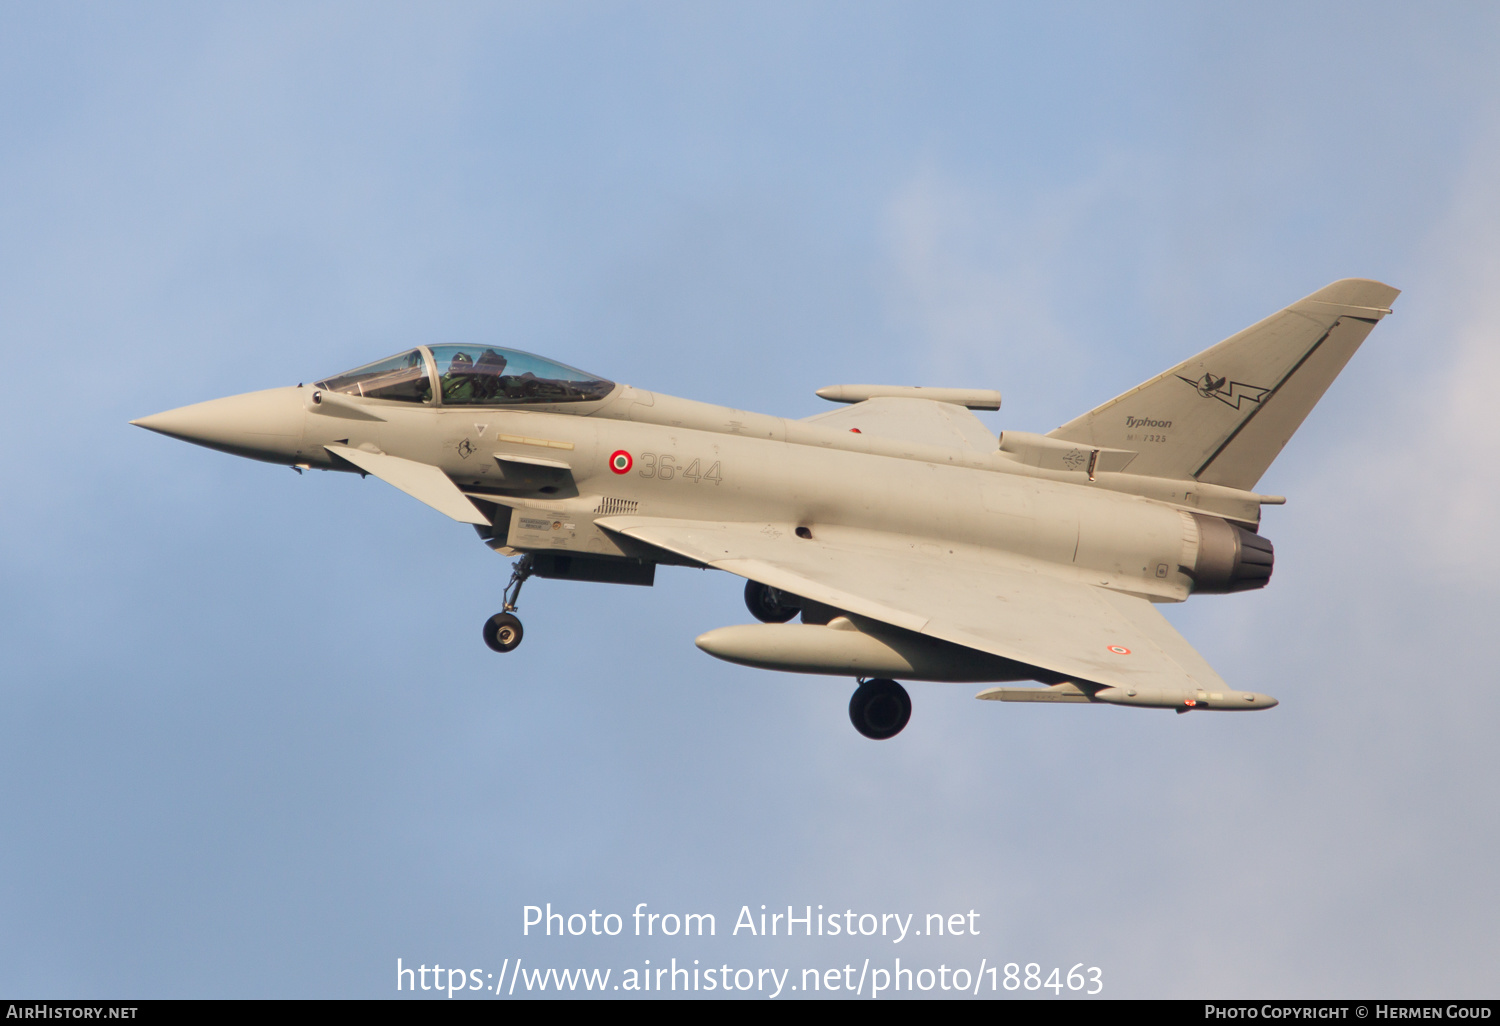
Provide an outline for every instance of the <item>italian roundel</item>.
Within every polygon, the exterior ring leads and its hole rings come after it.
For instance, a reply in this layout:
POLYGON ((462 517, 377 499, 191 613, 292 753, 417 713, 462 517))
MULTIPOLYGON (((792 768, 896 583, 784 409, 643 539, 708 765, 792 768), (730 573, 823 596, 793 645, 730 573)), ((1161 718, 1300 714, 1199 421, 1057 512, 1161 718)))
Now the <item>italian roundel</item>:
POLYGON ((610 455, 609 462, 610 468, 614 473, 622 475, 629 472, 633 465, 633 460, 630 453, 624 450, 617 450, 610 455))

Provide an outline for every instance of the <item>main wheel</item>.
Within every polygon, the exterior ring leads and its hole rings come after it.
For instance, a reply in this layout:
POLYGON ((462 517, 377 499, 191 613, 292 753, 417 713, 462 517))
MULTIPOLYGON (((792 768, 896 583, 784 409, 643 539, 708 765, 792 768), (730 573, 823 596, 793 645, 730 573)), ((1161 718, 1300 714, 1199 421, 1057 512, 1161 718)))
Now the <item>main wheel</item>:
POLYGON ((877 740, 889 739, 900 733, 909 721, 912 707, 908 693, 898 682, 886 679, 874 679, 862 683, 851 697, 849 711, 851 721, 856 729, 865 737, 877 740))
POLYGON ((483 629, 483 635, 486 645, 496 652, 503 653, 510 652, 520 644, 524 633, 521 621, 513 614, 502 612, 494 615, 487 620, 483 629))
POLYGON ((788 603, 788 596, 777 590, 755 581, 747 581, 745 592, 745 601, 748 609, 758 620, 768 623, 786 623, 797 615, 800 607, 788 603))

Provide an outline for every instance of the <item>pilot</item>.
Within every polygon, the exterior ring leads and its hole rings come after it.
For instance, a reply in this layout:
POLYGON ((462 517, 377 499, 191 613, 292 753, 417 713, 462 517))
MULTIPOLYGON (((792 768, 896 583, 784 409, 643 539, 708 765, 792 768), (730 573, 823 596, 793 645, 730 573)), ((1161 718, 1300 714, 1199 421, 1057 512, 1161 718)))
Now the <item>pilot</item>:
POLYGON ((441 378, 442 399, 445 404, 462 404, 473 403, 476 399, 476 381, 474 373, 474 360, 467 353, 460 351, 454 355, 447 371, 441 378))
POLYGON ((477 402, 490 402, 500 393, 502 385, 502 377, 508 362, 506 357, 492 349, 486 348, 473 367, 473 378, 477 402))

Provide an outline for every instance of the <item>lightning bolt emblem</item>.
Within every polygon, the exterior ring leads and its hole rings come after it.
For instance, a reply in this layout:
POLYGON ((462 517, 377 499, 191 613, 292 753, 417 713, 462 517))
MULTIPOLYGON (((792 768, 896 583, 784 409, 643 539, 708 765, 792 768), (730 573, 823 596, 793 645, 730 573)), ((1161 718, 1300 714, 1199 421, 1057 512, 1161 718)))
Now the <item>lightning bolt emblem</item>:
POLYGON ((1241 409, 1242 400, 1247 400, 1258 404, 1263 401, 1269 389, 1240 382, 1231 382, 1225 377, 1207 373, 1197 381, 1178 375, 1179 379, 1190 385, 1204 398, 1213 398, 1237 410, 1241 409))

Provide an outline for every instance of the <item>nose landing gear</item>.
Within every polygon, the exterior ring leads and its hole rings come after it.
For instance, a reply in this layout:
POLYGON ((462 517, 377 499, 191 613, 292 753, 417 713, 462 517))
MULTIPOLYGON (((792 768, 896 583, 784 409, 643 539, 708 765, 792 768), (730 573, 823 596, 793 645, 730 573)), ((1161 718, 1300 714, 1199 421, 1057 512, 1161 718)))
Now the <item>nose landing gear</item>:
POLYGON ((899 734, 909 721, 912 707, 909 695, 897 681, 886 679, 861 680, 850 701, 849 714, 855 729, 865 737, 876 740, 889 739, 899 734))
POLYGON ((494 615, 487 620, 483 629, 483 636, 486 646, 499 653, 510 652, 522 642, 524 631, 520 619, 514 615, 522 585, 533 574, 534 556, 527 554, 514 564, 510 580, 505 590, 503 611, 494 615))
POLYGON ((487 620, 483 629, 483 637, 486 645, 496 652, 503 653, 511 651, 519 645, 524 635, 523 626, 519 618, 510 613, 502 612, 494 615, 487 620))

